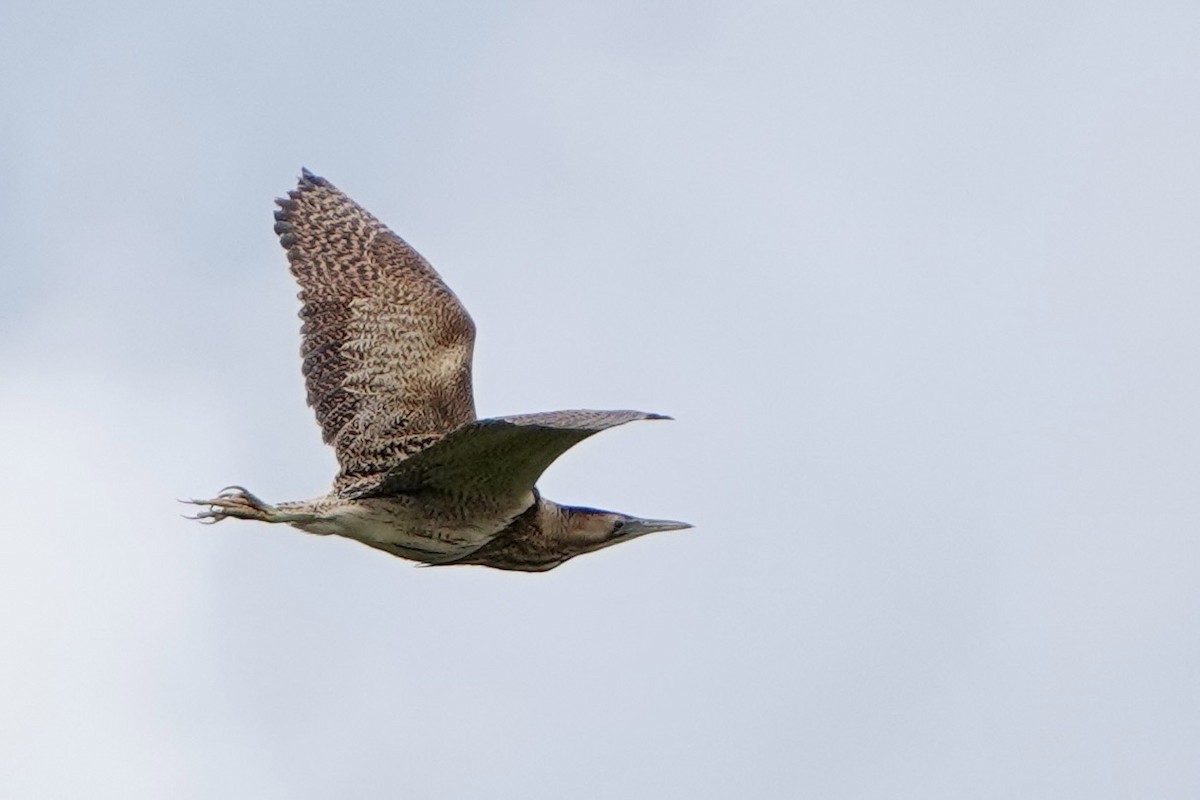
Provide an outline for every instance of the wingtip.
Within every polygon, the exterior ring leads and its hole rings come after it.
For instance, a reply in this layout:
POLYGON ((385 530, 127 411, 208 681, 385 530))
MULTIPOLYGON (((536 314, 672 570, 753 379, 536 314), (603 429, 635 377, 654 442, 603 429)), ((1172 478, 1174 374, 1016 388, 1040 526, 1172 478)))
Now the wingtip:
POLYGON ((671 416, 663 414, 651 413, 646 413, 645 418, 647 420, 669 420, 673 421, 675 418, 671 416))
POLYGON ((273 213, 276 221, 274 230, 280 236, 281 242, 286 249, 295 244, 296 238, 292 229, 292 216, 306 192, 318 188, 332 188, 331 184, 323 178, 314 174, 307 167, 302 167, 301 174, 297 184, 297 188, 288 192, 286 197, 274 199, 279 209, 273 213))
POLYGON ((301 168, 301 177, 299 183, 300 186, 310 185, 317 186, 328 186, 329 184, 327 180, 315 174, 305 167, 301 168))

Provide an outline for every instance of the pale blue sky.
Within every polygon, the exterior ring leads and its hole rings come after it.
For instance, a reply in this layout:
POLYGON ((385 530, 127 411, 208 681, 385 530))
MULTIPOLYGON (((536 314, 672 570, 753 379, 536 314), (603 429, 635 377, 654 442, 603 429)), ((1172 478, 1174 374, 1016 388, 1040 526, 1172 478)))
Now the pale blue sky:
POLYGON ((0 797, 115 798, 1011 798, 1200 797, 1200 144, 1200 6, 1193 3, 206 3, 17 3, 0 5, 0 506, 0 642, 0 797), (531 576, 467 569, 421 570, 357 544, 234 522, 206 530, 180 519, 174 500, 240 482, 271 501, 324 492, 334 464, 303 401, 294 287, 271 228, 272 199, 290 189, 302 165, 332 180, 397 230, 434 263, 477 320, 476 397, 482 415, 581 407, 643 408, 678 420, 611 431, 573 450, 542 480, 553 499, 697 523, 531 576))

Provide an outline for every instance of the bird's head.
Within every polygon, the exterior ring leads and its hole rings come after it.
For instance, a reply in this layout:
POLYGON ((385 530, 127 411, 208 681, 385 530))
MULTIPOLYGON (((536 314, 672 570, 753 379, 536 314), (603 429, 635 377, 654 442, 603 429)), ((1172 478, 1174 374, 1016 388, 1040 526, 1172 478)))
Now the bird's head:
POLYGON ((591 552, 634 539, 651 533, 692 528, 691 524, 680 521, 645 519, 619 513, 589 508, 588 507, 561 507, 562 519, 559 535, 561 543, 576 551, 575 555, 591 552))

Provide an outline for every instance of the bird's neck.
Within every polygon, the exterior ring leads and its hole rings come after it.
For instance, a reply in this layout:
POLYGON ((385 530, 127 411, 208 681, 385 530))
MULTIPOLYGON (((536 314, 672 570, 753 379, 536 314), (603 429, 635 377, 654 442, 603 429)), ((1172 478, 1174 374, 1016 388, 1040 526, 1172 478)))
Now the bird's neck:
POLYGON ((507 527, 481 548, 457 563, 483 565, 501 569, 525 571, 545 571, 559 565, 575 553, 564 548, 562 541, 566 532, 568 514, 564 507, 543 498, 535 492, 534 501, 527 510, 515 518, 507 527))

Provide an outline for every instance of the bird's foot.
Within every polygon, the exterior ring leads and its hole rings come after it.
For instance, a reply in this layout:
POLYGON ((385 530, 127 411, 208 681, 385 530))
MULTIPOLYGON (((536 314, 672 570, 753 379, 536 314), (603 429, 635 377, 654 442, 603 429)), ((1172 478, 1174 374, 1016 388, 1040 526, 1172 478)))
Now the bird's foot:
POLYGON ((278 512, 277 508, 264 502, 241 486, 230 486, 222 490, 216 498, 205 500, 184 500, 183 502, 207 507, 189 518, 208 524, 213 524, 230 517, 268 522, 274 522, 278 512))

